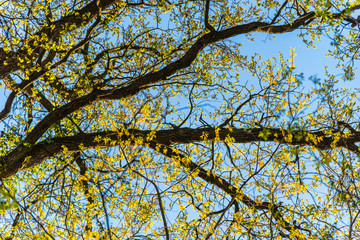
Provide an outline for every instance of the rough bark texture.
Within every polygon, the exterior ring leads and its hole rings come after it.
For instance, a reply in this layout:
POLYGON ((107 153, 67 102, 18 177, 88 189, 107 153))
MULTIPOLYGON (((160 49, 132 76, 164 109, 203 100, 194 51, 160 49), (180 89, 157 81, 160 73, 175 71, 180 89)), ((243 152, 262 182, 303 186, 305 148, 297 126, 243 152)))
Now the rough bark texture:
POLYGON ((78 152, 82 149, 107 148, 117 146, 122 142, 130 140, 134 143, 132 139, 139 137, 145 140, 150 133, 154 134, 154 139, 151 141, 168 146, 176 144, 184 144, 204 141, 203 135, 208 140, 214 140, 223 141, 228 140, 235 143, 247 143, 263 141, 268 141, 292 145, 305 146, 312 146, 318 149, 325 150, 332 149, 338 147, 343 147, 357 153, 359 148, 354 144, 360 141, 360 133, 356 133, 344 135, 339 140, 335 142, 336 137, 327 135, 320 131, 312 132, 297 130, 287 131, 287 130, 264 128, 240 129, 234 129, 230 130, 226 128, 216 130, 215 128, 200 128, 196 129, 188 128, 180 128, 182 129, 162 130, 155 131, 145 130, 127 129, 128 134, 122 134, 120 137, 119 132, 112 131, 93 133, 84 133, 72 136, 52 138, 40 142, 25 150, 27 152, 25 157, 16 159, 18 164, 7 165, 6 162, 0 173, 0 178, 6 178, 13 175, 17 172, 41 163, 48 158, 61 153, 66 147, 69 152, 78 152))

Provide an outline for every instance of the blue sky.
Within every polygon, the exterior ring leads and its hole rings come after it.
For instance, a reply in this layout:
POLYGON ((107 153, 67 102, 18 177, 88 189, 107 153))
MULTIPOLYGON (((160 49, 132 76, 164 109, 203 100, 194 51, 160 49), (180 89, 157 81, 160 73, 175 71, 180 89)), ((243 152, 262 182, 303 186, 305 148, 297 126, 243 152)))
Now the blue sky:
MULTIPOLYGON (((271 35, 264 33, 258 33, 254 34, 256 40, 252 42, 247 41, 243 47, 243 54, 247 53, 252 54, 256 52, 263 56, 265 58, 277 57, 280 52, 288 57, 290 48, 293 48, 296 55, 295 59, 296 73, 304 73, 306 79, 312 75, 316 75, 320 78, 324 76, 324 67, 328 65, 328 70, 333 74, 340 74, 342 73, 341 69, 336 68, 337 60, 329 56, 325 56, 328 52, 328 50, 334 47, 330 45, 331 41, 327 36, 322 36, 320 40, 315 42, 316 48, 306 46, 306 45, 297 35, 300 31, 295 31, 293 32, 276 35, 271 35), (272 36, 277 37, 273 40, 272 36)), ((357 87, 356 81, 349 81, 344 84, 340 84, 346 87, 357 87)), ((356 71, 356 79, 359 75, 359 71, 356 71)))

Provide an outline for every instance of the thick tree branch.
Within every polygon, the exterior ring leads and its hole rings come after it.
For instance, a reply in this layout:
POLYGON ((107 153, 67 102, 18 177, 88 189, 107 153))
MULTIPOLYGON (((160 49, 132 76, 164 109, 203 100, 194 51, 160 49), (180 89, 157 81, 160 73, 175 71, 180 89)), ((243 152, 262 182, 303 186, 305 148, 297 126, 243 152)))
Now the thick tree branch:
POLYGON ((0 113, 0 121, 4 119, 9 114, 11 110, 12 104, 16 96, 16 94, 13 90, 8 97, 5 103, 5 105, 3 109, 0 113))
MULTIPOLYGON (((247 143, 265 141, 291 145, 304 146, 313 146, 321 150, 325 150, 332 149, 336 147, 343 147, 356 153, 357 149, 354 144, 360 141, 360 132, 342 137, 338 140, 337 136, 326 135, 320 131, 314 132, 310 131, 296 130, 288 131, 275 128, 255 128, 245 129, 243 128, 230 130, 226 128, 217 129, 208 127, 195 129, 189 128, 185 128, 155 131, 155 141, 160 144, 168 145, 179 144, 185 144, 205 141, 202 136, 206 135, 209 141, 217 138, 221 141, 228 139, 235 143, 247 143)), ((39 164, 48 158, 62 152, 65 146, 69 152, 77 152, 82 149, 107 148, 113 147, 121 144, 121 141, 134 141, 138 136, 145 140, 149 134, 154 133, 152 130, 135 130, 128 129, 126 134, 119 136, 119 131, 112 131, 93 133, 83 133, 73 136, 52 138, 38 143, 33 146, 30 151, 22 150, 26 153, 24 157, 12 160, 12 155, 5 156, 4 163, 11 162, 14 164, 7 164, 0 169, 0 178, 6 178, 13 175, 17 172, 39 164)))

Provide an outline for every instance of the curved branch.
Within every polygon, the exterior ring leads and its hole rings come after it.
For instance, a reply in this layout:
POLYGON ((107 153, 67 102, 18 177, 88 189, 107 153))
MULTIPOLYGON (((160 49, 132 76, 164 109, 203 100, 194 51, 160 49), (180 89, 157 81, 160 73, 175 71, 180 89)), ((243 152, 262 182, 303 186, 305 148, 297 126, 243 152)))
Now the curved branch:
POLYGON ((12 91, 7 99, 5 103, 4 109, 0 112, 0 121, 4 119, 9 114, 11 110, 12 104, 16 96, 16 93, 13 91, 12 91))
MULTIPOLYGON (((50 70, 54 69, 66 62, 73 52, 74 52, 89 41, 91 37, 90 35, 94 28, 99 24, 101 19, 98 17, 96 21, 91 25, 87 31, 85 38, 71 48, 61 60, 46 68, 43 68, 40 70, 31 74, 29 80, 23 81, 19 84, 17 84, 13 87, 8 89, 12 91, 7 101, 3 111, 0 114, 0 120, 4 119, 10 112, 12 103, 15 97, 22 92, 24 92, 31 97, 33 97, 31 87, 33 86, 33 82, 39 78, 44 75, 50 70)), ((49 111, 53 111, 53 107, 51 103, 40 93, 41 95, 39 99, 43 100, 39 102, 49 111)))

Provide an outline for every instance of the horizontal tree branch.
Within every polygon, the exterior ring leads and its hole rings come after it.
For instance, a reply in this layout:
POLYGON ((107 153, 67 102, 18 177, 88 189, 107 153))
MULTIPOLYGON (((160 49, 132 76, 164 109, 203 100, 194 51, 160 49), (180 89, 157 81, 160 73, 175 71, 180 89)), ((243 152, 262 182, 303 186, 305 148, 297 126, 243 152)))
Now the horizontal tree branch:
MULTIPOLYGON (((339 147, 343 147, 356 153, 358 151, 355 143, 360 142, 360 132, 349 134, 343 136, 325 135, 322 131, 284 130, 277 128, 236 128, 232 129, 224 128, 186 128, 152 131, 154 130, 146 130, 126 129, 127 134, 124 133, 120 136, 118 131, 111 131, 92 133, 82 133, 72 136, 51 138, 38 143, 33 146, 30 151, 27 151, 24 157, 12 162, 14 164, 5 164, 12 159, 3 158, 4 165, 0 169, 0 178, 6 178, 16 174, 16 172, 38 165, 48 158, 61 153, 65 148, 70 152, 79 152, 80 150, 100 148, 108 148, 118 146, 125 141, 129 141, 134 145, 135 139, 140 138, 144 140, 146 145, 145 139, 150 135, 154 134, 153 142, 164 145, 185 144, 201 142, 208 140, 228 141, 235 143, 268 142, 274 142, 284 144, 302 146, 313 146, 320 150, 327 150, 339 147)), ((26 151, 24 147, 22 151, 26 151)))

